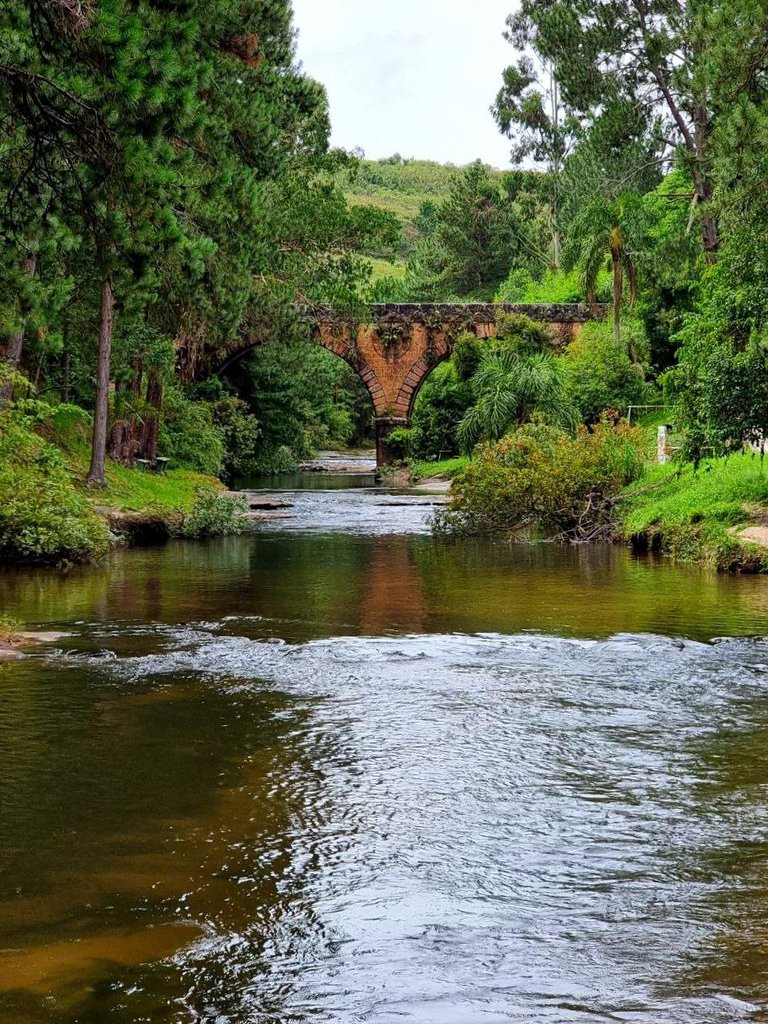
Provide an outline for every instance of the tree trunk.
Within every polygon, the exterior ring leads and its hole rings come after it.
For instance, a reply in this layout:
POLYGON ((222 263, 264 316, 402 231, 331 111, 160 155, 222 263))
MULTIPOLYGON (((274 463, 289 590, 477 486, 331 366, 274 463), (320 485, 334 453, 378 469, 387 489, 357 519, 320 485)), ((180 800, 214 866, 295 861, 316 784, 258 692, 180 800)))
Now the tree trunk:
POLYGON ((91 461, 87 479, 88 486, 104 487, 109 398, 109 387, 114 307, 115 301, 110 277, 106 274, 102 286, 100 329, 96 384, 96 399, 95 403, 91 461))
POLYGON ((559 273, 561 257, 561 238, 559 229, 555 226, 553 229, 553 270, 555 274, 559 273))
MULTIPOLYGON (((26 321, 26 315, 22 320, 17 331, 10 336, 7 344, 5 362, 12 373, 17 371, 21 358, 26 321)), ((0 411, 10 400, 13 393, 13 382, 9 380, 4 384, 0 386, 0 411)), ((23 268, 30 276, 34 275, 36 268, 36 256, 31 256, 23 261, 23 268)))
POLYGON ((613 330, 614 340, 617 346, 621 343, 621 308, 623 296, 623 268, 620 254, 616 251, 612 249, 611 253, 613 268, 613 330))
POLYGON ((703 205, 704 212, 701 220, 704 252, 709 263, 716 262, 719 245, 719 230, 717 221, 709 206, 713 197, 713 188, 707 163, 711 130, 711 120, 707 107, 700 103, 693 110, 694 137, 695 143, 693 177, 699 204, 703 205))
MULTIPOLYGON (((109 452, 110 458, 114 461, 132 468, 140 446, 139 438, 140 428, 136 413, 127 409, 122 409, 128 414, 114 420, 110 433, 109 452)), ((136 400, 140 397, 143 374, 143 361, 138 357, 133 364, 134 376, 130 383, 117 383, 115 388, 116 396, 120 392, 125 393, 130 392, 136 400)))
POLYGON ((719 247, 719 230, 716 218, 710 211, 707 204, 711 202, 713 194, 712 185, 707 177, 697 176, 697 193, 699 205, 704 204, 704 213, 701 219, 702 228, 703 246, 706 258, 709 263, 716 263, 719 247))
POLYGON ((145 416, 139 439, 139 449, 143 458, 154 464, 158 455, 159 412, 162 402, 162 380, 158 372, 154 369, 149 372, 146 395, 146 403, 148 407, 156 411, 145 416))
POLYGON ((66 339, 65 346, 62 358, 62 378, 61 401, 64 403, 69 403, 70 397, 71 354, 68 347, 66 339))

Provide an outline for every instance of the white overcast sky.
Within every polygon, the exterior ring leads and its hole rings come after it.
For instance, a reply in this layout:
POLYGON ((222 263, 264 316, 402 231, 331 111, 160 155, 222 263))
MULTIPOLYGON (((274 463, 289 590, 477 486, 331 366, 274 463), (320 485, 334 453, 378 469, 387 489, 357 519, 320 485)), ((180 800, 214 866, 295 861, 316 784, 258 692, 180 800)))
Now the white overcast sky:
POLYGON ((400 155, 463 164, 478 158, 500 168, 509 167, 509 142, 499 134, 489 110, 500 85, 502 69, 514 59, 513 49, 502 37, 506 18, 515 0, 293 0, 298 40, 298 55, 308 73, 327 86, 333 130, 332 144, 346 148, 362 147, 369 158, 382 158, 399 151, 400 155))

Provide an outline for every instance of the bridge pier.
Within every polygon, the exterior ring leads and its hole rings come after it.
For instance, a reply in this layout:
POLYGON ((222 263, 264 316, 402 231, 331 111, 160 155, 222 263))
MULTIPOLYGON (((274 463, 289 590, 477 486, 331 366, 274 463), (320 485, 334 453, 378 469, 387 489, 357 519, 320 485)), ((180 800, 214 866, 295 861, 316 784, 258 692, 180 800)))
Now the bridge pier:
POLYGON ((391 465, 399 459, 388 444, 389 433, 396 428, 409 426, 409 419, 401 417, 382 416, 375 419, 376 436, 376 459, 378 468, 391 465))

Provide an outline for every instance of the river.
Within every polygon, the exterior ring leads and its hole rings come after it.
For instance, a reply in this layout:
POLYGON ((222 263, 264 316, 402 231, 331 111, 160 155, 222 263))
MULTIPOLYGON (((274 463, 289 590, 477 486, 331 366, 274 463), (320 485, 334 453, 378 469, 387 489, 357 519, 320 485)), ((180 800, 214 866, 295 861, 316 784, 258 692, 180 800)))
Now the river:
POLYGON ((118 552, 100 567, 1 574, 0 613, 68 635, 0 668, 0 1021, 4 1024, 283 1024, 290 1022, 558 1023, 612 1021, 701 1024, 768 1019, 768 580, 723 577, 614 549, 433 539, 427 527, 434 495, 376 489, 362 477, 318 476, 280 482, 280 493, 256 496, 291 506, 253 535, 118 552))

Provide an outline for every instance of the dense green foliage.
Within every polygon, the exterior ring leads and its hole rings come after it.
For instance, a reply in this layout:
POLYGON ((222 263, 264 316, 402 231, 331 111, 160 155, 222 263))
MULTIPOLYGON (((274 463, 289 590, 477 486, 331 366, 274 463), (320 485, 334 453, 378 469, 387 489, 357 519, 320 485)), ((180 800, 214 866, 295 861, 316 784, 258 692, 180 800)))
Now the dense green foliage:
POLYGON ((158 533, 203 536, 240 531, 243 502, 239 498, 220 494, 215 478, 179 468, 161 474, 109 464, 105 489, 96 497, 82 485, 89 456, 87 417, 78 406, 63 404, 55 406, 32 399, 0 413, 0 561, 57 563, 90 560, 102 555, 117 537, 111 536, 108 521, 120 534, 133 525, 152 524, 158 533))
POLYGON ((292 343, 268 345, 258 348, 235 364, 228 376, 229 386, 234 386, 253 414, 259 430, 252 457, 240 459, 236 471, 240 474, 286 470, 319 449, 361 445, 373 437, 373 412, 370 398, 361 381, 348 365, 317 345, 309 342, 296 341, 292 343))
POLYGON ((573 435, 556 427, 538 423, 526 424, 492 445, 480 446, 474 459, 455 481, 449 506, 438 514, 438 529, 455 533, 536 532, 571 540, 593 540, 610 535, 614 501, 621 489, 641 474, 643 464, 642 435, 633 428, 602 422, 591 429, 582 427, 573 435))
MULTIPOLYGON (((233 6, 226 0, 167 8, 151 3, 36 4, 32 1, 4 7, 0 13, 0 226, 5 242, 0 268, 0 324, 10 369, 22 365, 47 390, 94 411, 93 455, 89 477, 95 485, 105 485, 105 451, 123 463, 166 455, 194 468, 233 473, 256 458, 255 446, 269 425, 251 419, 254 410, 224 403, 194 411, 194 379, 206 376, 243 332, 264 345, 303 336, 294 308, 296 301, 353 304, 370 273, 365 252, 387 252, 398 243, 395 218, 368 206, 348 206, 337 180, 341 169, 354 163, 344 154, 328 153, 328 114, 324 89, 297 66, 289 0, 233 6), (251 455, 245 433, 254 432, 251 455)), ((12 398, 13 388, 1 383, 0 406, 12 398)))
MULTIPOLYGON (((460 168, 399 156, 373 162, 330 149, 326 92, 296 62, 291 0, 162 4, 146 0, 94 0, 90 3, 26 0, 0 8, 0 415, 11 460, 0 469, 17 529, 16 558, 78 557, 103 546, 102 528, 80 490, 87 465, 83 431, 91 431, 87 480, 117 504, 151 499, 189 511, 202 474, 226 478, 290 468, 319 448, 370 443, 373 433, 371 399, 352 369, 311 342, 299 308, 326 302, 361 316, 365 301, 609 302, 611 321, 588 326, 567 346, 525 319, 500 321, 495 340, 464 336, 417 396, 412 422, 389 440, 402 459, 430 460, 479 448, 476 483, 490 509, 496 483, 519 507, 518 483, 545 490, 513 462, 519 450, 559 485, 572 512, 576 485, 612 494, 618 476, 597 480, 590 458, 614 459, 609 424, 633 405, 661 404, 683 438, 679 458, 694 461, 763 445, 768 425, 768 81, 768 12, 759 0, 520 0, 505 33, 515 51, 492 108, 499 128, 510 140, 514 170, 498 172, 479 161, 460 168), (34 481, 45 471, 65 513, 57 526, 34 481), (161 484, 130 467, 154 463, 169 458, 176 476, 161 484), (561 476, 569 445, 581 475, 561 476)), ((197 512, 201 532, 226 526, 222 503, 206 497, 197 512)), ((613 437, 625 455, 630 438, 619 424, 613 437)), ((550 510, 538 520, 549 531, 557 526, 550 510)))
POLYGON ((642 351, 645 339, 641 324, 625 321, 622 328, 622 340, 617 343, 608 324, 588 323, 577 338, 569 345, 562 358, 567 392, 584 422, 595 422, 605 410, 612 409, 626 416, 630 405, 657 404, 660 397, 655 389, 647 382, 642 366, 630 359, 626 348, 642 351), (632 339, 627 346, 627 338, 632 339))
POLYGON ((630 406, 658 404, 661 400, 658 390, 647 379, 643 366, 629 358, 627 347, 646 355, 647 341, 641 322, 633 320, 624 321, 622 339, 617 345, 610 324, 589 323, 561 354, 549 330, 523 316, 507 315, 500 318, 496 338, 483 341, 468 333, 457 338, 450 360, 438 367, 429 377, 417 399, 411 428, 398 430, 394 438, 394 448, 402 458, 427 459, 470 451, 479 440, 495 440, 534 417, 572 430, 578 422, 595 423, 605 411, 626 416, 630 406))
POLYGON ((39 403, 25 414, 0 411, 0 561, 56 562, 88 558, 106 550, 109 538, 106 523, 94 512, 86 498, 75 487, 70 471, 59 449, 34 432, 35 423, 43 423, 50 410, 39 403))
POLYGON ((197 492, 193 506, 184 519, 179 531, 181 535, 190 538, 200 538, 236 534, 242 531, 242 514, 246 509, 245 499, 242 495, 220 494, 209 488, 202 488, 197 492))
MULTIPOLYGON (((676 465, 645 474, 638 489, 618 498, 621 471, 604 484, 589 470, 563 481, 561 465, 589 466, 586 453, 607 444, 598 461, 607 472, 627 430, 601 421, 592 434, 560 435, 560 443, 541 425, 520 428, 512 406, 532 366, 518 355, 483 353, 473 379, 479 399, 464 421, 483 420, 483 430, 468 433, 467 442, 506 434, 496 446, 481 446, 457 486, 444 526, 461 530, 513 529, 533 523, 572 539, 598 535, 617 528, 622 516, 625 530, 684 557, 707 558, 721 568, 760 568, 765 561, 728 530, 751 517, 761 518, 767 497, 761 462, 752 454, 702 462, 706 455, 739 452, 748 444, 763 451, 768 425, 768 203, 763 185, 768 175, 768 53, 764 45, 768 11, 756 0, 663 3, 622 0, 523 0, 508 20, 507 38, 517 52, 506 72, 493 109, 501 131, 511 137, 513 162, 532 159, 544 168, 547 186, 540 194, 548 212, 550 268, 544 275, 534 264, 513 265, 495 295, 505 301, 610 299, 613 326, 590 324, 555 361, 565 392, 584 422, 597 422, 606 408, 624 413, 630 405, 659 404, 661 383, 668 405, 664 414, 682 439, 676 465), (580 510, 578 531, 566 525, 573 510, 580 510), (567 510, 563 528, 554 507, 567 510)), ((626 479, 639 475, 635 462, 626 479)))

